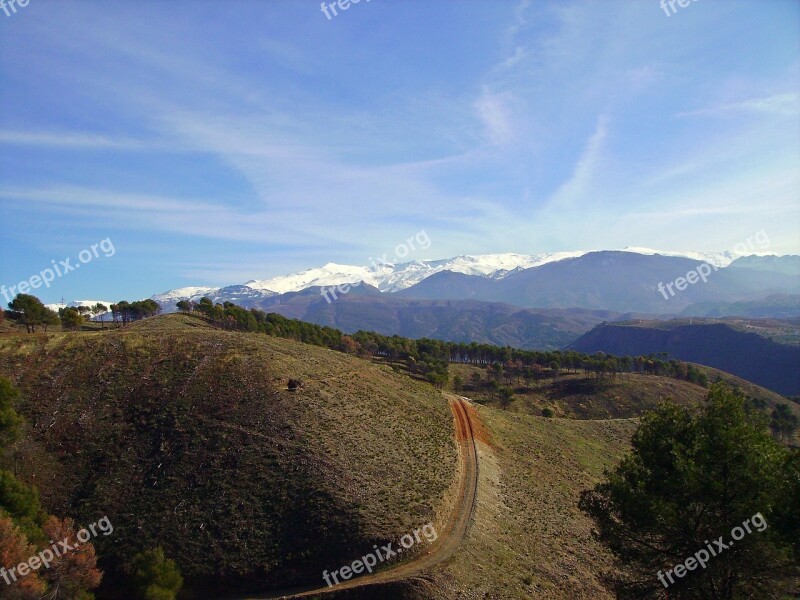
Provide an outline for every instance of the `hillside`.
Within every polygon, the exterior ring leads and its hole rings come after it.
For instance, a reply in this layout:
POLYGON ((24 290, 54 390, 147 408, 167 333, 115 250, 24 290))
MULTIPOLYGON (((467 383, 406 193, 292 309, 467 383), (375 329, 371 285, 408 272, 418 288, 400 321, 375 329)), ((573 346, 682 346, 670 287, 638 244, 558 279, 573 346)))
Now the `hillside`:
POLYGON ((107 514, 115 526, 115 535, 97 541, 106 575, 105 597, 113 597, 115 570, 141 549, 161 544, 179 563, 190 590, 262 588, 319 579, 323 569, 430 521, 437 522, 456 471, 451 414, 446 402, 429 386, 347 355, 268 336, 214 331, 196 320, 176 315, 143 321, 126 329, 98 333, 0 336, 0 375, 10 377, 25 396, 18 409, 30 426, 14 460, 25 481, 39 485, 46 508, 87 522, 107 514), (289 377, 303 381, 303 388, 293 393, 286 389, 289 377))
POLYGON ((426 337, 450 341, 488 343, 496 345, 532 349, 559 349, 573 341, 599 323, 633 318, 637 316, 606 311, 578 309, 525 309, 502 303, 467 300, 423 300, 402 298, 394 294, 385 294, 367 285, 360 285, 343 294, 337 292, 335 297, 329 294, 330 303, 322 295, 324 289, 316 287, 264 298, 255 298, 246 293, 233 294, 228 291, 221 295, 209 294, 214 302, 226 300, 247 308, 257 308, 319 325, 334 327, 348 333, 364 330, 412 338, 426 337))
MULTIPOLYGON (((598 379, 591 375, 564 373, 555 378, 549 378, 527 385, 523 382, 512 379, 510 383, 515 393, 514 398, 504 410, 540 416, 543 409, 550 408, 555 416, 563 418, 597 420, 637 418, 646 410, 653 409, 662 399, 669 398, 683 405, 696 405, 701 402, 709 390, 690 382, 662 376, 631 373, 620 374, 614 378, 598 379)), ((502 406, 496 394, 484 386, 477 389, 475 385, 467 383, 464 393, 483 405, 498 408, 502 406)), ((451 365, 451 371, 461 376, 464 381, 469 382, 475 373, 486 379, 486 370, 469 365, 451 365)))
MULTIPOLYGON (((175 558, 188 581, 181 598, 264 597, 272 590, 321 584, 320 573, 348 563, 375 544, 390 542, 432 520, 438 529, 454 507, 455 492, 462 468, 456 458, 456 433, 446 397, 385 364, 262 334, 222 331, 197 316, 170 315, 138 321, 125 328, 76 333, 0 334, 0 375, 10 377, 25 396, 18 408, 28 422, 25 438, 11 458, 23 479, 40 487, 46 509, 88 521, 107 514, 116 528, 113 536, 96 540, 106 579, 97 598, 127 598, 122 566, 138 551, 161 544, 175 558), (301 380, 303 387, 293 392, 286 390, 289 378, 301 380)), ((600 577, 613 567, 609 553, 592 537, 592 523, 577 508, 578 496, 624 455, 640 414, 665 397, 700 406, 707 390, 688 381, 629 372, 591 386, 592 376, 564 373, 538 381, 503 410, 491 396, 476 392, 469 412, 479 457, 477 504, 465 537, 446 559, 407 579, 324 595, 333 599, 401 598, 411 600, 453 600, 472 596, 509 600, 527 597, 611 598, 600 577), (555 418, 539 417, 542 407, 554 408, 555 418)), ((450 372, 467 380, 482 368, 451 363, 450 372)), ((781 398, 752 386, 745 391, 770 405, 781 398)))
POLYGON ((426 576, 405 582, 322 596, 334 600, 460 600, 466 598, 485 598, 495 600, 518 600, 522 598, 608 600, 614 597, 603 586, 600 574, 614 570, 608 553, 592 535, 593 525, 576 507, 580 493, 602 478, 603 469, 614 465, 629 447, 629 440, 636 426, 634 420, 583 421, 548 419, 477 406, 474 414, 483 427, 479 432, 480 482, 475 521, 461 551, 447 564, 426 576))
MULTIPOLYGON (((545 411, 555 417, 584 420, 612 420, 637 418, 646 411, 654 409, 666 398, 680 405, 698 407, 704 404, 708 388, 692 382, 671 377, 642 373, 619 373, 612 377, 607 376, 600 378, 588 373, 563 371, 556 377, 550 376, 535 380, 504 376, 503 381, 513 392, 513 396, 506 404, 498 391, 487 384, 487 369, 465 364, 450 364, 452 376, 459 376, 463 383, 463 393, 482 405, 508 412, 538 416, 545 411)), ((707 367, 697 366, 710 382, 722 381, 732 388, 739 390, 752 405, 759 407, 768 417, 778 405, 785 405, 800 419, 800 405, 789 401, 785 397, 728 373, 707 367)), ((795 445, 800 444, 800 430, 790 440, 795 445)))
POLYGON ((717 368, 787 396, 800 394, 800 346, 777 342, 766 336, 757 328, 746 329, 741 325, 715 321, 689 324, 684 321, 621 323, 600 325, 571 344, 569 348, 577 351, 589 353, 603 352, 620 356, 667 353, 669 357, 717 368))
MULTIPOLYGON (((542 309, 522 309, 506 304, 461 300, 417 300, 354 295, 348 294, 329 304, 322 299, 309 306, 300 318, 317 324, 328 325, 350 332, 361 330, 376 331, 385 335, 399 335, 412 338, 426 337, 448 341, 485 343, 528 349, 560 349, 602 321, 612 321, 622 318, 622 314, 605 311, 542 309)), ((279 305, 269 309, 290 316, 292 311, 279 305)))
POLYGON ((763 318, 796 319, 800 318, 800 295, 776 294, 759 300, 746 302, 703 302, 690 305, 682 311, 680 315, 696 317, 713 317, 717 318, 729 316, 735 316, 749 318, 763 318))

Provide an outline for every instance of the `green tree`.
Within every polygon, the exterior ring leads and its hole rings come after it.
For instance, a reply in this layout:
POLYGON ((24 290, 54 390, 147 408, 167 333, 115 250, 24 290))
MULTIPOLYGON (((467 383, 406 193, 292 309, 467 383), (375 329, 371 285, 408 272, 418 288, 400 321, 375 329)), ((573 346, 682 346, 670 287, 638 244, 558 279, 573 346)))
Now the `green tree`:
POLYGON ((0 516, 4 514, 12 518, 14 522, 25 534, 31 541, 43 539, 41 527, 47 516, 42 509, 38 492, 35 488, 27 485, 16 478, 11 471, 0 470, 0 516))
POLYGON ((652 597, 727 599, 751 597, 780 597, 786 583, 798 573, 800 528, 796 501, 800 498, 800 462, 795 451, 781 446, 770 437, 764 417, 745 410, 745 399, 722 384, 713 385, 702 413, 694 415, 687 409, 667 402, 644 416, 632 440, 633 450, 615 470, 606 472, 605 480, 581 495, 580 508, 596 522, 599 537, 624 565, 623 574, 609 577, 619 598, 652 597), (708 560, 705 568, 687 571, 666 589, 662 575, 709 545, 708 540, 731 541, 731 531, 758 513, 769 526, 752 532, 708 560))
POLYGON ((196 310, 201 313, 210 318, 214 309, 214 305, 210 298, 204 296, 199 301, 196 306, 196 310))
POLYGON ((553 377, 558 377, 560 372, 561 364, 557 361, 551 361, 550 366, 551 371, 553 375, 553 377))
POLYGON ((790 440, 799 426, 800 420, 791 410, 788 404, 784 403, 779 403, 771 414, 770 427, 778 440, 790 440))
POLYGON ((60 320, 63 329, 74 330, 78 330, 85 321, 85 317, 75 308, 71 307, 67 307, 60 311, 60 320))
POLYGON ((480 388, 482 382, 482 378, 479 372, 473 372, 471 376, 471 382, 474 389, 476 390, 480 388))
MULTIPOLYGON (((10 516, 30 540, 39 539, 43 536, 40 527, 44 522, 46 515, 42 510, 37 490, 17 480, 11 471, 0 470, 0 516, 10 516)), ((0 457, 4 454, 8 447, 20 438, 23 419, 15 412, 14 405, 18 398, 18 393, 9 380, 0 377, 0 457)))
POLYGON ((464 386, 464 382, 462 377, 459 375, 455 375, 453 378, 453 387, 454 391, 459 392, 463 391, 464 386))
POLYGON ((26 326, 28 333, 34 333, 37 325, 43 325, 46 331, 48 325, 54 324, 58 323, 58 316, 51 310, 45 307, 37 297, 26 294, 18 294, 9 304, 9 309, 15 313, 16 318, 26 326))
POLYGON ((97 302, 92 308, 92 314, 96 317, 100 317, 101 328, 104 328, 104 315, 109 311, 109 307, 103 303, 97 302))
POLYGON ((175 600, 183 584, 183 579, 174 560, 166 558, 163 549, 159 548, 145 551, 136 555, 133 560, 133 577, 135 586, 141 600, 175 600))
POLYGON ((44 314, 42 320, 42 324, 44 327, 44 331, 47 332, 48 326, 60 325, 60 320, 58 314, 54 311, 45 307, 44 314))
POLYGON ((0 378, 0 457, 5 449, 19 439, 23 420, 17 413, 14 406, 18 398, 18 393, 9 380, 5 378, 0 378))
POLYGON ((193 308, 192 302, 189 300, 181 300, 177 302, 176 307, 178 310, 187 314, 191 312, 193 308))
POLYGON ((502 409, 507 409, 513 400, 514 394, 514 390, 509 387, 499 387, 498 391, 500 398, 500 404, 502 409))

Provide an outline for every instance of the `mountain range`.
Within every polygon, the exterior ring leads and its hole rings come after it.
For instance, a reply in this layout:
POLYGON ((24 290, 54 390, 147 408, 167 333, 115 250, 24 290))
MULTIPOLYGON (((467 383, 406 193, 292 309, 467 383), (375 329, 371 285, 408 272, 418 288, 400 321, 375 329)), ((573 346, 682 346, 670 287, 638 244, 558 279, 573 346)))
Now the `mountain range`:
POLYGON ((422 260, 396 264, 380 262, 364 267, 331 263, 295 274, 221 287, 197 286, 174 289, 151 297, 167 312, 176 311, 176 303, 183 299, 197 301, 205 295, 219 303, 230 302, 352 332, 362 329, 413 337, 429 337, 446 340, 497 344, 529 349, 562 348, 599 324, 634 319, 668 319, 676 316, 711 317, 731 315, 783 318, 800 317, 800 256, 742 255, 734 253, 661 252, 644 248, 627 248, 621 251, 565 252, 530 255, 514 254, 465 255, 443 260, 422 260), (706 282, 699 281, 672 296, 659 293, 659 284, 670 284, 699 268, 710 272, 706 282))
MULTIPOLYGON (((205 295, 221 295, 240 292, 245 288, 259 292, 262 297, 300 291, 314 287, 325 287, 363 282, 383 292, 393 293, 411 288, 428 278, 439 273, 456 273, 468 276, 492 280, 501 280, 512 274, 552 263, 596 253, 573 251, 529 255, 511 253, 479 255, 463 255, 448 259, 436 260, 421 260, 395 264, 372 260, 370 266, 345 265, 334 263, 292 274, 264 280, 250 280, 238 285, 221 287, 203 286, 184 287, 157 294, 152 299, 167 305, 182 299, 198 299, 205 295)), ((620 252, 649 256, 658 256, 685 258, 711 264, 722 268, 744 259, 767 262, 767 256, 744 257, 733 252, 702 253, 696 252, 665 252, 642 248, 626 248, 620 252)), ((785 257, 770 256, 779 265, 786 264, 785 257)), ((799 262, 794 268, 794 274, 800 273, 799 262)))

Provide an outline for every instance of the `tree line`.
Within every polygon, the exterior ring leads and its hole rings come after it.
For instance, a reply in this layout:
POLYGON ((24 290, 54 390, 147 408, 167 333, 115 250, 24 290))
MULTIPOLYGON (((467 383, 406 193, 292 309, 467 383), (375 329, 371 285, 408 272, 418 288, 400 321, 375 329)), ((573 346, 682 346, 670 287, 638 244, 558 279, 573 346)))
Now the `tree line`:
POLYGON ((92 306, 64 307, 59 308, 57 312, 47 307, 35 296, 27 294, 18 294, 8 305, 9 310, 5 312, 0 309, 0 322, 4 317, 25 326, 28 333, 35 333, 37 327, 42 327, 45 333, 49 326, 60 324, 64 330, 77 330, 93 316, 100 319, 101 326, 104 326, 103 315, 112 312, 112 322, 124 326, 131 322, 158 314, 162 310, 159 304, 150 299, 131 302, 125 300, 108 305, 99 302, 92 306))
POLYGON ((215 303, 206 296, 197 301, 183 300, 177 303, 177 308, 186 314, 199 313, 220 327, 232 330, 260 332, 279 337, 291 339, 357 355, 381 357, 391 362, 403 363, 411 374, 419 376, 442 388, 449 380, 448 363, 463 363, 486 367, 507 380, 523 378, 528 380, 546 376, 556 376, 563 371, 577 373, 581 371, 599 378, 614 378, 620 373, 637 373, 664 376, 688 381, 706 387, 708 383, 707 376, 693 365, 674 359, 668 360, 664 354, 632 357, 617 357, 601 353, 590 355, 574 351, 544 351, 524 350, 487 344, 454 342, 424 338, 415 340, 396 335, 389 336, 369 331, 361 331, 348 335, 335 328, 317 325, 252 308, 246 309, 231 302, 215 303))

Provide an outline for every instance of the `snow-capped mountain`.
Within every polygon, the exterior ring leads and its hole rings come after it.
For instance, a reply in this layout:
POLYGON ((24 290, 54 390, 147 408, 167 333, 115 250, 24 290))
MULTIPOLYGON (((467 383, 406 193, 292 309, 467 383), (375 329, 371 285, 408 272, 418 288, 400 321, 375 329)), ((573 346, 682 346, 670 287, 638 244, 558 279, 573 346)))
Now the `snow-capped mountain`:
POLYGON ((568 258, 582 256, 585 252, 560 252, 531 255, 510 253, 479 255, 462 255, 451 259, 435 260, 422 260, 393 264, 378 261, 369 266, 359 266, 331 263, 294 274, 263 280, 250 280, 241 285, 215 288, 206 286, 196 286, 180 288, 155 295, 151 298, 169 310, 180 299, 199 300, 203 295, 213 299, 234 297, 265 297, 292 292, 296 292, 313 287, 325 287, 351 283, 364 282, 384 292, 396 292, 413 286, 432 275, 444 271, 449 271, 495 279, 500 279, 513 272, 568 258))
POLYGON ((622 251, 646 255, 657 255, 688 258, 708 263, 721 268, 729 266, 735 260, 744 256, 756 255, 757 256, 767 256, 773 253, 726 251, 706 253, 696 252, 681 252, 663 251, 640 247, 626 247, 622 251))
MULTIPOLYGON (((181 299, 198 300, 205 295, 215 301, 257 300, 291 292, 298 292, 313 287, 325 287, 363 282, 383 292, 393 293, 412 287, 435 274, 446 271, 496 280, 502 279, 510 274, 570 258, 585 256, 587 251, 566 252, 542 253, 533 255, 510 253, 478 255, 463 255, 443 260, 420 260, 394 264, 373 261, 370 266, 360 266, 331 263, 297 273, 263 280, 249 280, 243 284, 217 288, 205 286, 185 287, 155 295, 151 298, 169 310, 181 299)), ((726 251, 711 253, 662 251, 639 247, 626 247, 621 251, 643 255, 657 255, 688 258, 713 264, 719 267, 725 267, 744 253, 726 251)))
MULTIPOLYGON (((83 306, 92 308, 99 303, 107 307, 109 307, 116 302, 96 300, 77 300, 67 303, 60 303, 46 304, 45 306, 53 311, 58 312, 59 309, 69 307, 78 307, 83 306)), ((105 311, 102 315, 110 314, 110 311, 105 311)))
POLYGON ((154 296, 151 298, 160 303, 174 303, 183 299, 187 299, 200 298, 208 294, 213 294, 221 288, 205 286, 190 286, 171 290, 154 296))
POLYGON ((279 294, 298 291, 317 286, 329 286, 351 283, 364 282, 385 292, 395 292, 413 286, 429 276, 442 271, 449 271, 498 279, 515 270, 529 268, 565 258, 580 256, 584 252, 563 252, 532 255, 515 254, 511 253, 471 256, 465 255, 443 260, 422 260, 396 264, 388 263, 374 264, 370 266, 357 266, 329 263, 320 268, 310 269, 297 274, 282 276, 266 280, 249 280, 244 285, 257 290, 274 292, 279 294))

